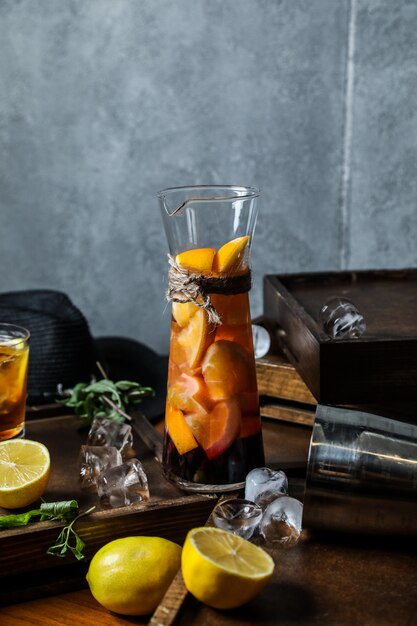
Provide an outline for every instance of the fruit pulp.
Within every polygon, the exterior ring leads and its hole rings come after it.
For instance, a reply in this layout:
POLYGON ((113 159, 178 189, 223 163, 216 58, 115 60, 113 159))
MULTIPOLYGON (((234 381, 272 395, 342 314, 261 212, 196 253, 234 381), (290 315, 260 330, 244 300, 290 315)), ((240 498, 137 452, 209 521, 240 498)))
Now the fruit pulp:
POLYGON ((24 427, 26 400, 27 376, 27 370, 29 347, 20 342, 16 345, 0 345, 0 441, 12 438, 18 435, 22 432, 24 427))
POLYGON ((186 483, 197 483, 207 485, 235 485, 244 481, 249 470, 264 465, 264 458, 248 293, 233 295, 214 294, 211 301, 222 318, 222 323, 216 326, 209 324, 205 310, 191 303, 175 304, 171 324, 171 330, 164 452, 163 461, 166 475, 186 488, 186 483))

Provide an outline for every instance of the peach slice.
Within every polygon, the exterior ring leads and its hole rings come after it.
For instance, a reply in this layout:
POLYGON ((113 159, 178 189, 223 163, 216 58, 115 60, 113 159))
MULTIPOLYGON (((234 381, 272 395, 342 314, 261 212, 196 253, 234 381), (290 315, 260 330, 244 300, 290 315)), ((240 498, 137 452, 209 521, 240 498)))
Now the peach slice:
POLYGON ((214 258, 216 253, 215 249, 211 248, 196 248, 198 249, 193 249, 182 252, 176 255, 176 261, 181 267, 190 271, 196 272, 204 274, 208 274, 211 272, 214 258))
POLYGON ((173 408, 169 403, 166 404, 165 423, 167 431, 179 454, 183 455, 199 446, 186 422, 183 414, 181 410, 173 408))
POLYGON ((172 302, 172 314, 175 321, 183 328, 188 324, 191 318, 196 312, 200 308, 193 302, 185 302, 181 303, 177 302, 172 302))
POLYGON ((241 417, 239 405, 236 400, 233 399, 217 403, 209 414, 205 416, 197 414, 186 415, 185 419, 187 424, 190 428, 193 435, 204 450, 209 459, 215 458, 229 448, 239 435, 241 426, 241 417))
POLYGON ((227 399, 242 392, 247 388, 250 378, 250 371, 248 354, 242 346, 231 341, 223 340, 215 342, 209 346, 202 363, 202 371, 205 382, 213 401, 217 401, 227 399))
POLYGON ((209 323, 204 309, 199 308, 191 318, 186 327, 181 330, 177 337, 177 344, 183 349, 188 367, 195 368, 199 366, 203 357, 205 352, 214 339, 214 334, 213 329, 209 323))
POLYGON ((182 373, 168 390, 167 398, 170 405, 185 412, 207 414, 212 404, 207 400, 208 392, 203 379, 199 376, 194 376, 184 373, 182 373))
POLYGON ((213 265, 213 271, 222 274, 222 273, 233 274, 241 270, 247 265, 246 252, 249 241, 249 236, 243 236, 230 241, 223 245, 217 252, 214 258, 213 265))

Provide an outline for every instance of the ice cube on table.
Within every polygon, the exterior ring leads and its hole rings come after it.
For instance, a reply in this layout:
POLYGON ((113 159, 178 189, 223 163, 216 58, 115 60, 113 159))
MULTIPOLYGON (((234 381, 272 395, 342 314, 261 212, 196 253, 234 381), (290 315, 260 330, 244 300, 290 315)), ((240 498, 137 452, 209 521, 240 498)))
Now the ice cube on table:
POLYGON ((116 508, 133 504, 138 502, 147 501, 150 497, 147 477, 143 467, 138 459, 133 458, 115 467, 111 467, 101 472, 96 481, 98 494, 102 508, 116 508))
POLYGON ((93 420, 87 439, 87 446, 102 446, 115 447, 121 452, 123 459, 133 456, 133 440, 132 427, 128 424, 122 422, 118 422, 102 417, 100 417, 93 420))
POLYGON ((288 493, 288 479, 284 472, 280 470, 274 470, 266 467, 253 469, 246 477, 245 490, 245 499, 255 502, 264 508, 280 495, 288 493))
POLYGON ((109 468, 122 464, 122 457, 120 452, 116 447, 92 446, 82 445, 79 457, 79 471, 81 487, 86 489, 91 488, 95 488, 98 475, 103 471, 109 468))
POLYGON ((260 526, 260 534, 268 544, 277 545, 281 544, 287 548, 296 544, 300 537, 302 529, 302 520, 303 506, 301 502, 289 496, 282 495, 269 504, 263 514, 260 526))
POLYGON ((213 522, 216 527, 229 531, 245 539, 249 539, 254 533, 258 526, 262 516, 262 510, 260 506, 245 499, 238 498, 227 500, 216 505, 213 511, 213 522))
POLYGON ((353 302, 344 298, 335 297, 327 301, 323 306, 319 315, 319 321, 325 333, 333 340, 344 339, 354 339, 360 337, 366 330, 366 321, 353 302))

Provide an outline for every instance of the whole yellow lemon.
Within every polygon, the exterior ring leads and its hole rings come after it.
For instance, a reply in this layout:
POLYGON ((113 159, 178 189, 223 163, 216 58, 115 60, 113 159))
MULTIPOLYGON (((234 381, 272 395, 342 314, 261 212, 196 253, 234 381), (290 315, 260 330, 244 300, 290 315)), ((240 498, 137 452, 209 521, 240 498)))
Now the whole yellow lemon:
POLYGON ((180 567, 181 561, 181 550, 180 546, 168 540, 157 537, 135 536, 115 540, 103 546, 92 558, 86 578, 92 594, 99 603, 109 610, 124 615, 145 615, 153 612, 161 600, 180 567))

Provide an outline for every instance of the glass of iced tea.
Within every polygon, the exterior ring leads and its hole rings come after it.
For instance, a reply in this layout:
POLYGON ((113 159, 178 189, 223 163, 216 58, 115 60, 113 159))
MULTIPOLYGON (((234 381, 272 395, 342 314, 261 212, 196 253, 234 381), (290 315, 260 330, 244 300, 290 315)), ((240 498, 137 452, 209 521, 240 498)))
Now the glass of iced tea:
POLYGON ((27 378, 30 334, 26 329, 12 324, 0 323, 0 441, 15 437, 24 436, 26 401, 27 378))
POLYGON ((258 190, 254 188, 227 186, 199 186, 167 189, 158 193, 170 252, 167 298, 172 302, 172 311, 163 462, 166 477, 185 490, 213 492, 229 491, 241 488, 249 471, 264 464, 264 459, 249 302, 251 279, 249 255, 257 214, 258 190))

